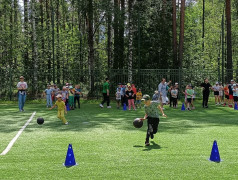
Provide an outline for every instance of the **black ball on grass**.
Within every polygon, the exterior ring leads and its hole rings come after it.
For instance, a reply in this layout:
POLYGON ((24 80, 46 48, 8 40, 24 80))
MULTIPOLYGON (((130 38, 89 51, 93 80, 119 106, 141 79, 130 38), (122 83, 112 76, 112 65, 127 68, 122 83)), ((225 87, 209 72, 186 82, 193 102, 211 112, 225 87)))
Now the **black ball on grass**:
POLYGON ((38 119, 37 117, 37 122, 40 126, 41 125, 44 123, 44 119, 40 117, 38 119))
POLYGON ((141 128, 143 126, 143 122, 144 121, 140 120, 140 118, 136 118, 133 122, 134 127, 137 128, 141 128))

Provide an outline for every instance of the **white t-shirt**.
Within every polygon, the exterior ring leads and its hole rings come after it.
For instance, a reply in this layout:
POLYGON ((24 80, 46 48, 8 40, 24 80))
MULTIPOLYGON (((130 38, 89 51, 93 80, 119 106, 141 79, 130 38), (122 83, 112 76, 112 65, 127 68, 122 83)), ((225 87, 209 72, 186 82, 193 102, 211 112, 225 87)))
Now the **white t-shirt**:
POLYGON ((220 86, 218 85, 219 86, 215 86, 217 85, 213 86, 214 91, 219 91, 220 90, 220 86))
POLYGON ((18 82, 17 87, 18 88, 24 88, 24 90, 19 90, 20 95, 21 94, 25 94, 25 91, 28 87, 26 82, 18 82))

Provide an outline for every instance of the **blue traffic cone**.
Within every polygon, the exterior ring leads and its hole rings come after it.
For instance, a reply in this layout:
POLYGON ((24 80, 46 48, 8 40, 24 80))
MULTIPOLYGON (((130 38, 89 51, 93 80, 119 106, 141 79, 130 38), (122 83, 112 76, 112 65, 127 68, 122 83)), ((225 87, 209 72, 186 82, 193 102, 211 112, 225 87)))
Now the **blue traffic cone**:
POLYGON ((237 103, 236 101, 234 105, 234 110, 238 110, 237 103))
POLYGON ((123 105, 123 110, 126 111, 127 109, 127 107, 125 103, 123 105))
POLYGON ((185 106, 183 102, 182 106, 181 111, 185 111, 185 106))
POLYGON ((212 152, 211 150, 210 160, 209 158, 210 161, 219 162, 221 161, 218 148, 216 140, 213 142, 212 152))
POLYGON ((70 111, 70 107, 69 104, 66 104, 66 107, 67 111, 70 111))
POLYGON ((65 161, 64 166, 68 167, 77 165, 77 162, 76 164, 75 159, 73 151, 72 144, 69 144, 68 149, 66 156, 66 157, 65 161))

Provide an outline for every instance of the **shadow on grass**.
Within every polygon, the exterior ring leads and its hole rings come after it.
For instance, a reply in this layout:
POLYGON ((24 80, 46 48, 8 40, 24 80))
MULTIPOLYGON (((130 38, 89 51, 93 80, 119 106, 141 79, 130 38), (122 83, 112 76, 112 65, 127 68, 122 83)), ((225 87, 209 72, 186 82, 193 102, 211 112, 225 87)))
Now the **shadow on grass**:
POLYGON ((139 148, 143 148, 142 152, 143 151, 150 151, 154 149, 155 150, 161 149, 161 146, 156 143, 153 141, 151 141, 150 144, 150 146, 147 146, 135 145, 132 147, 139 148))

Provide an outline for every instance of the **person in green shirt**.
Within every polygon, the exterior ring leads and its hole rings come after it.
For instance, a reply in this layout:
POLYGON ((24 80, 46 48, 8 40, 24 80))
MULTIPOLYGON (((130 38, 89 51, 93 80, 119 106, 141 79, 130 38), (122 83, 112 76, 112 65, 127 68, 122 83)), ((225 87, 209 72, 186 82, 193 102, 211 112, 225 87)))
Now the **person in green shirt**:
POLYGON ((154 134, 156 134, 158 129, 159 121, 159 110, 161 111, 162 115, 162 116, 167 117, 164 113, 159 101, 151 101, 150 96, 148 95, 144 95, 142 99, 140 100, 144 101, 145 106, 145 114, 144 118, 141 118, 139 119, 143 121, 147 119, 147 127, 148 125, 146 136, 145 146, 149 146, 150 145, 149 140, 149 138, 153 139, 154 138, 154 134))
POLYGON ((107 108, 111 108, 110 104, 109 91, 109 79, 107 78, 106 77, 105 82, 103 85, 103 92, 102 90, 103 96, 103 100, 99 106, 102 108, 105 107, 103 105, 106 101, 107 103, 107 108))

